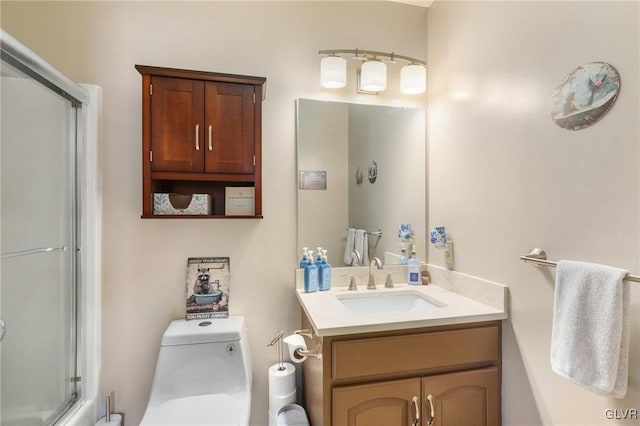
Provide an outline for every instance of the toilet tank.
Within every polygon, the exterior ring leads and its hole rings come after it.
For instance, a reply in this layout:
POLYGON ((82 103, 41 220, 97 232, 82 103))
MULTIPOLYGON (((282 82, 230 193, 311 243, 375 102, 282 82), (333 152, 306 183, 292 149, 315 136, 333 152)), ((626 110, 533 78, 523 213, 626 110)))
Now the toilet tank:
POLYGON ((214 394, 245 395, 251 390, 252 375, 248 339, 243 316, 232 316, 228 318, 201 320, 177 320, 172 322, 163 335, 150 397, 150 403, 158 403, 172 399, 214 394))

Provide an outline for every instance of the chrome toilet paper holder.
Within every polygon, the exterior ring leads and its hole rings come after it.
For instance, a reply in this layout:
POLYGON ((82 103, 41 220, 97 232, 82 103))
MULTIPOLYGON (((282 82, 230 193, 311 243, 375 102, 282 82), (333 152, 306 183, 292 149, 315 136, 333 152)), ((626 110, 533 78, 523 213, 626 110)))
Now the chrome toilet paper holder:
POLYGON ((315 336, 312 329, 300 329, 294 331, 294 334, 301 335, 305 337, 309 337, 310 339, 314 339, 315 336))
MULTIPOLYGON (((276 346, 278 362, 278 370, 281 371, 285 370, 283 359, 283 348, 284 344, 283 339, 284 333, 281 329, 271 341, 266 344, 266 346, 276 346)), ((320 360, 322 359, 322 346, 320 342, 318 342, 314 349, 306 349, 299 348, 292 354, 299 360, 310 357, 314 357, 320 360)), ((300 330, 295 330, 293 334, 308 337, 313 340, 315 336, 312 329, 302 329, 300 330)))
MULTIPOLYGON (((294 354, 300 359, 307 357, 315 357, 322 360, 322 346, 320 342, 318 342, 314 350, 309 349, 305 350, 301 349, 297 349, 294 354)), ((308 329, 303 329, 295 330, 294 334, 303 336, 308 338, 314 340, 316 336, 311 328, 306 328, 308 329)))
POLYGON ((313 350, 309 349, 305 350, 301 349, 297 349, 294 354, 300 358, 298 359, 301 359, 305 357, 315 357, 319 360, 323 359, 322 358, 322 347, 320 343, 319 342, 313 350))

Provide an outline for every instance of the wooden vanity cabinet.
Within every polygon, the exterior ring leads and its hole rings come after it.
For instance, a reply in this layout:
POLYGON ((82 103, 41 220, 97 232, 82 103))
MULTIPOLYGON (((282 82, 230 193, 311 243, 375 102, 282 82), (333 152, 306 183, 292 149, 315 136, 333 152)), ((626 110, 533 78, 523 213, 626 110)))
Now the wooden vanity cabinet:
POLYGON ((213 197, 213 215, 185 217, 225 217, 225 188, 231 186, 255 186, 255 215, 249 217, 262 217, 261 150, 261 103, 265 78, 135 65, 142 76, 143 130, 143 217, 175 217, 153 214, 153 194, 157 192, 176 192, 185 194, 206 193, 213 197))
MULTIPOLYGON (((462 425, 483 426, 499 426, 501 422, 501 322, 479 323, 315 338, 321 343, 323 355, 321 360, 308 358, 302 365, 303 369, 305 403, 311 424, 330 426, 408 426, 458 426, 462 425)), ((303 314, 302 326, 310 329, 310 323, 303 314)))

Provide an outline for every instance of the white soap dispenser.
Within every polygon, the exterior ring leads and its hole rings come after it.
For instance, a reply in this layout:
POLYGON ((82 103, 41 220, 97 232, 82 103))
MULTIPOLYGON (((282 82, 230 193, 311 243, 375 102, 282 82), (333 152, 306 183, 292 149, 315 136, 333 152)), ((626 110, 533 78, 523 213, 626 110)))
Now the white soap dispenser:
POLYGON ((416 256, 415 248, 411 251, 411 256, 407 263, 407 283, 410 285, 421 285, 421 264, 419 260, 416 256))

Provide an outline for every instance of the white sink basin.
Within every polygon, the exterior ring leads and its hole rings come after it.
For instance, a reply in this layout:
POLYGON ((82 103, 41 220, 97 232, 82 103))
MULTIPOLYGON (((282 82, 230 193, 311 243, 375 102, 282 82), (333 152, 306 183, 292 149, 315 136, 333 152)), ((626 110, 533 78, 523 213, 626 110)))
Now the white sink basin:
POLYGON ((428 310, 444 307, 445 305, 432 299, 429 299, 420 293, 407 291, 401 292, 384 292, 367 294, 339 295, 336 296, 340 303, 351 312, 357 314, 366 314, 396 312, 421 311, 428 310))

